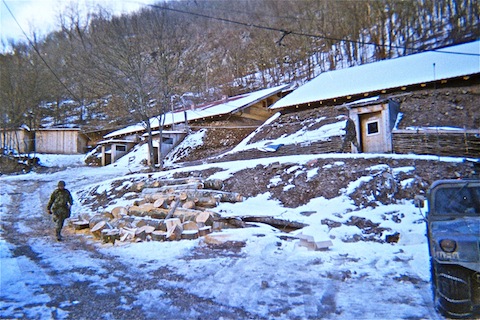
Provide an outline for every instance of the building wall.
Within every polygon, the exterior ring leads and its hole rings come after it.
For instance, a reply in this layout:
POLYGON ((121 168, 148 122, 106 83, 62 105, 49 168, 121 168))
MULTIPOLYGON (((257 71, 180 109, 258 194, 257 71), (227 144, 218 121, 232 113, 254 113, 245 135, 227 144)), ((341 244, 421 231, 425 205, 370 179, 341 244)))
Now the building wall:
POLYGON ((136 143, 132 141, 129 142, 125 141, 112 141, 110 142, 101 144, 102 156, 101 165, 104 166, 111 164, 115 162, 122 157, 129 153, 136 143))
POLYGON ((22 129, 17 130, 7 130, 1 132, 1 136, 0 147, 8 152, 27 153, 31 152, 34 148, 34 144, 33 133, 29 131, 22 129))
POLYGON ((35 151, 39 153, 62 154, 73 154, 84 153, 87 145, 87 141, 86 137, 83 137, 79 131, 75 130, 38 130, 35 134, 35 151))
POLYGON ((399 130, 393 130, 393 152, 400 154, 416 154, 433 155, 446 156, 469 157, 480 158, 480 130, 437 131, 433 130, 427 131, 399 130))
MULTIPOLYGON (((154 143, 154 157, 155 155, 154 164, 160 164, 160 160, 163 160, 171 150, 177 146, 186 137, 186 133, 182 132, 173 133, 165 132, 162 134, 163 142, 159 151, 158 143, 154 143)), ((154 141, 158 141, 158 136, 154 137, 154 141)), ((147 155, 147 158, 150 158, 150 155, 147 155)))

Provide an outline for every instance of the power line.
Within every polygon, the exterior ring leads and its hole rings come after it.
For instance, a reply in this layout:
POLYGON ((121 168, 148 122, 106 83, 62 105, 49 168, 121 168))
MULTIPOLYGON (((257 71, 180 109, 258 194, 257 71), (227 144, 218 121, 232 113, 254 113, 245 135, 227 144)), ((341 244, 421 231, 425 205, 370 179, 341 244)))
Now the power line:
POLYGON ((12 17, 15 22, 18 26, 28 41, 28 42, 34 50, 39 57, 41 59, 48 69, 54 76, 57 80, 67 91, 74 99, 81 103, 81 101, 66 85, 59 77, 42 56, 39 51, 37 47, 30 39, 17 20, 13 13, 8 6, 5 0, 2 0, 3 3, 12 17))
POLYGON ((156 5, 147 5, 156 9, 160 9, 180 13, 187 14, 208 19, 220 21, 233 24, 260 29, 272 31, 281 32, 283 35, 288 34, 318 38, 337 41, 348 41, 361 44, 378 45, 378 44, 373 43, 356 41, 317 35, 302 33, 300 32, 290 31, 283 29, 250 23, 241 22, 225 18, 216 17, 200 13, 193 12, 156 5))
POLYGON ((321 35, 286 30, 284 29, 261 25, 252 23, 248 23, 225 18, 217 17, 195 12, 194 12, 151 4, 147 5, 153 8, 170 11, 199 17, 207 19, 215 20, 232 24, 271 31, 280 32, 282 37, 276 43, 281 46, 281 41, 288 35, 294 35, 340 42, 348 42, 363 45, 370 45, 378 47, 386 47, 405 50, 406 49, 412 50, 414 53, 431 51, 452 54, 470 55, 475 56, 480 56, 480 54, 456 52, 450 51, 439 51, 438 49, 424 50, 394 45, 382 45, 378 43, 354 40, 342 38, 329 37, 321 35))

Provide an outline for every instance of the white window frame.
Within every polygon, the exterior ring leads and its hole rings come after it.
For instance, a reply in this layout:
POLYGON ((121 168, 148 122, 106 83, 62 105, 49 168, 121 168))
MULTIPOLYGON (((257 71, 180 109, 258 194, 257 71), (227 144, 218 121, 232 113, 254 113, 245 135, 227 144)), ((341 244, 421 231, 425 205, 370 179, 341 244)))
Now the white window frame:
POLYGON ((366 122, 366 135, 368 136, 372 136, 380 134, 380 121, 378 120, 372 120, 374 121, 370 121, 366 122), (377 124, 377 132, 371 133, 370 134, 369 125, 372 124, 375 123, 377 124))

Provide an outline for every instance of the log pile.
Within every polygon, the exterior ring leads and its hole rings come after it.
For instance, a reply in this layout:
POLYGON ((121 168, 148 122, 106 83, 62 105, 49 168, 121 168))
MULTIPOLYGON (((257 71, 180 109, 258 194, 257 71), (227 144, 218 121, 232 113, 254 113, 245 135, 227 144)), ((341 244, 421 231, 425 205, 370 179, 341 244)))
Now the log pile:
POLYGON ((222 180, 204 180, 196 178, 193 179, 178 179, 141 182, 134 185, 130 188, 141 196, 129 206, 119 206, 114 208, 109 212, 104 212, 88 218, 71 219, 71 226, 76 230, 88 229, 95 239, 101 240, 105 243, 110 243, 130 241, 134 242, 147 241, 177 241, 183 239, 197 239, 223 227, 228 227, 228 223, 222 222, 219 214, 211 210, 221 202, 240 202, 244 200, 240 194, 222 191, 223 185, 222 180))

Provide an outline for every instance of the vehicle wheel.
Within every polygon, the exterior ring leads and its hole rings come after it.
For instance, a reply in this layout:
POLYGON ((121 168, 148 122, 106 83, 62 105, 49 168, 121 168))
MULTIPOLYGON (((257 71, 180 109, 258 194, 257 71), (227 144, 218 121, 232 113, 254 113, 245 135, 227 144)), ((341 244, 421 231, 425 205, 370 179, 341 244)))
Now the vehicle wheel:
POLYGON ((462 267, 455 265, 449 265, 433 262, 431 270, 435 306, 444 316, 455 318, 463 318, 470 317, 473 311, 472 309, 471 286, 470 277, 471 271, 462 267))

